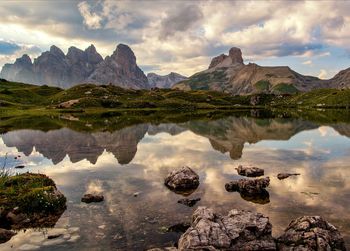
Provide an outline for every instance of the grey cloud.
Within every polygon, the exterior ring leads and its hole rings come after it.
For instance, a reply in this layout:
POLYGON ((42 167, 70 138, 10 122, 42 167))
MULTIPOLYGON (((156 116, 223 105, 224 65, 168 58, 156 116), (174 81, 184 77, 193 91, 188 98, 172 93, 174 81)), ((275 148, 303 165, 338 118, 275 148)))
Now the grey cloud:
POLYGON ((198 5, 188 5, 190 6, 185 6, 182 8, 174 12, 169 14, 166 18, 162 20, 161 25, 160 36, 159 34, 160 39, 165 39, 170 36, 176 32, 183 32, 188 30, 193 27, 192 26, 203 18, 203 14, 198 5))

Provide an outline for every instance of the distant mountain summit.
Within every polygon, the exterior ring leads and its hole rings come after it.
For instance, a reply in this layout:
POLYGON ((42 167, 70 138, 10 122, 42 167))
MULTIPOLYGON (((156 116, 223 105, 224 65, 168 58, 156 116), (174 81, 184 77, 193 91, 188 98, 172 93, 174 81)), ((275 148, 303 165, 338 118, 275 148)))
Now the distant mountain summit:
POLYGON ((182 81, 187 79, 188 78, 184 76, 177 73, 171 72, 170 74, 162 76, 155 73, 151 73, 147 74, 148 81, 151 88, 156 88, 154 87, 161 88, 170 88, 175 84, 182 81))
POLYGON ((96 50, 93 44, 83 51, 75 47, 70 47, 66 55, 56 46, 51 46, 49 51, 44 52, 32 62, 28 55, 24 55, 16 60, 14 64, 5 64, 1 72, 1 77, 11 81, 14 81, 37 84, 44 84, 66 88, 70 87, 76 84, 88 82, 98 84, 112 84, 126 88, 145 89, 149 88, 148 80, 144 73, 136 64, 136 58, 133 52, 127 45, 119 44, 113 54, 104 59, 96 50))
POLYGON ((200 89, 207 90, 212 90, 235 94, 273 93, 276 94, 291 94, 300 91, 304 92, 320 88, 339 88, 350 87, 350 68, 339 73, 333 78, 329 80, 322 80, 316 77, 309 76, 305 76, 294 71, 287 66, 266 67, 251 63, 245 65, 243 59, 241 49, 234 47, 229 50, 229 55, 222 54, 212 59, 208 69, 195 74, 190 77, 186 80, 174 85, 174 88, 186 90, 196 90, 200 89))

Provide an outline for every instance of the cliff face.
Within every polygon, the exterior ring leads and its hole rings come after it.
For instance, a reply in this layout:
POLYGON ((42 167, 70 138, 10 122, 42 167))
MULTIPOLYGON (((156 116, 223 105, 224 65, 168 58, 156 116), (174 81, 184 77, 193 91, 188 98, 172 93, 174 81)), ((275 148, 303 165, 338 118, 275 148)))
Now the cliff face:
POLYGON ((148 89, 149 87, 147 78, 143 72, 136 64, 136 58, 133 52, 127 45, 119 44, 114 52, 111 56, 107 56, 105 61, 92 45, 83 51, 75 47, 70 47, 66 55, 56 46, 51 46, 50 50, 43 53, 32 62, 28 55, 24 55, 20 58, 16 60, 14 64, 5 64, 1 72, 1 77, 11 81, 39 84, 45 84, 64 88, 68 88, 76 84, 86 82, 90 82, 98 84, 107 84, 111 83, 122 87, 139 89, 143 88, 148 89))
POLYGON ((151 73, 147 74, 148 81, 151 88, 156 88, 154 87, 161 88, 170 88, 175 84, 182 81, 187 79, 188 78, 177 73, 171 72, 170 74, 162 76, 154 73, 151 73))

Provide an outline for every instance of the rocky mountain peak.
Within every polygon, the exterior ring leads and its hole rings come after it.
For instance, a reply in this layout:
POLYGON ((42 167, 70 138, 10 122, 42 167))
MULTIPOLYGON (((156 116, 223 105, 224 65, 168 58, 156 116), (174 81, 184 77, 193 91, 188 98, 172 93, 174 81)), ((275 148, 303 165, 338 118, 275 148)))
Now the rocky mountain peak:
POLYGON ((50 48, 50 52, 49 50, 50 53, 59 57, 64 58, 65 56, 65 55, 61 49, 54 45, 53 44, 50 48))
POLYGON ((210 69, 218 66, 219 67, 229 67, 233 65, 244 65, 242 55, 241 49, 240 49, 236 47, 232 47, 229 51, 229 55, 222 54, 218 56, 217 56, 212 59, 208 69, 210 69))
POLYGON ((118 44, 115 51, 113 53, 111 57, 115 59, 119 62, 123 63, 128 62, 136 65, 136 57, 130 47, 124 44, 118 44))
POLYGON ((243 64, 243 61, 241 49, 236 47, 232 47, 229 51, 229 56, 232 60, 232 63, 235 64, 243 64))
POLYGON ((24 54, 21 58, 17 58, 15 62, 16 65, 27 66, 32 66, 32 62, 30 57, 26 54, 24 54))

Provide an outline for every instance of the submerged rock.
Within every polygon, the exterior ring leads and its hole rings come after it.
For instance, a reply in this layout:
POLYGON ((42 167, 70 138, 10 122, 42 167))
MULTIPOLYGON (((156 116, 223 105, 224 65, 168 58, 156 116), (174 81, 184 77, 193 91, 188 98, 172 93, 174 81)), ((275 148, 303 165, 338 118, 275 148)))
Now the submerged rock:
POLYGON ((301 174, 298 173, 279 173, 277 176, 278 179, 280 180, 285 179, 291 176, 297 176, 301 174))
POLYGON ((268 204, 270 201, 269 197, 269 193, 267 190, 263 189, 260 193, 254 194, 249 194, 242 192, 240 192, 240 194, 241 198, 247 201, 257 204, 268 204))
POLYGON ((265 178, 255 179, 242 179, 230 182, 225 184, 225 189, 230 192, 235 192, 235 191, 239 192, 243 194, 250 195, 258 194, 262 193, 266 191, 265 188, 269 186, 270 182, 269 176, 265 178))
POLYGON ((263 169, 256 167, 252 167, 239 165, 236 169, 239 175, 250 177, 256 177, 263 176, 264 174, 264 169, 263 169))
POLYGON ((186 232, 186 230, 192 225, 189 223, 179 223, 174 225, 173 225, 169 227, 168 227, 166 232, 171 232, 182 233, 186 232))
POLYGON ((14 231, 0 228, 0 243, 2 243, 6 242, 11 239, 15 234, 16 236, 16 233, 14 231))
POLYGON ((185 166, 181 168, 182 169, 172 171, 165 179, 165 185, 172 190, 176 192, 188 194, 192 193, 199 185, 199 176, 189 167, 185 166))
POLYGON ((85 203, 100 202, 102 202, 104 200, 104 196, 103 195, 93 194, 86 194, 82 197, 81 201, 85 203))
POLYGON ((227 216, 222 216, 216 213, 211 209, 204 207, 200 207, 193 213, 191 226, 180 238, 178 245, 178 250, 257 250, 276 250, 276 246, 274 240, 271 235, 272 226, 270 223, 268 218, 261 214, 242 210, 231 210, 227 216))
POLYGON ((296 219, 291 222, 285 231, 277 240, 278 250, 283 251, 298 250, 302 251, 315 250, 323 251, 334 250, 339 250, 344 251, 346 250, 344 241, 339 232, 335 227, 319 216, 304 216, 296 219))
POLYGON ((191 199, 185 198, 178 200, 178 203, 185 205, 189 207, 193 207, 197 202, 201 200, 200 198, 191 199))

